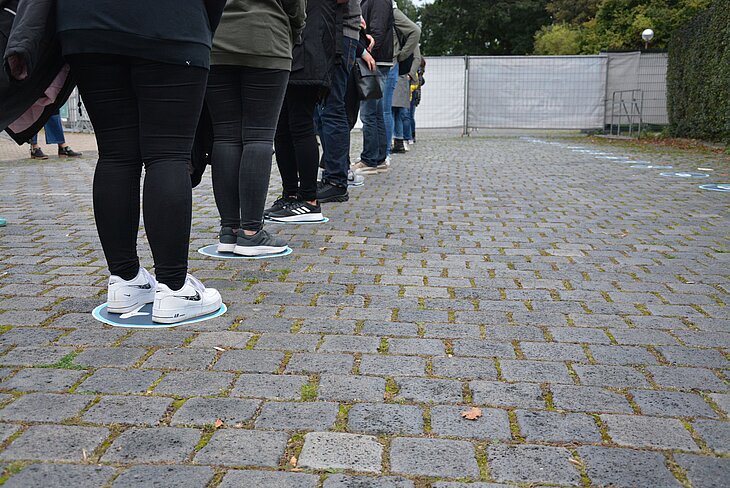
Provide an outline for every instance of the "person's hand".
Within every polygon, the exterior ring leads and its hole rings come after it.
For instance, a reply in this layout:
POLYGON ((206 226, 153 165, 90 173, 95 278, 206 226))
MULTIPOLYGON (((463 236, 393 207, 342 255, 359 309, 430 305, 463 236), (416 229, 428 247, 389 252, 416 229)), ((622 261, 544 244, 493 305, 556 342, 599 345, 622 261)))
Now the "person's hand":
POLYGON ((369 44, 367 48, 368 51, 372 51, 372 50, 375 45, 375 40, 371 35, 367 34, 366 37, 369 41, 369 44))
POLYGON ((363 60, 367 63, 368 68, 372 71, 375 71, 377 66, 375 61, 372 55, 367 51, 363 51, 361 58, 363 60))
POLYGON ((365 20, 364 17, 361 16, 360 23, 361 28, 363 29, 367 29, 367 25, 365 20))

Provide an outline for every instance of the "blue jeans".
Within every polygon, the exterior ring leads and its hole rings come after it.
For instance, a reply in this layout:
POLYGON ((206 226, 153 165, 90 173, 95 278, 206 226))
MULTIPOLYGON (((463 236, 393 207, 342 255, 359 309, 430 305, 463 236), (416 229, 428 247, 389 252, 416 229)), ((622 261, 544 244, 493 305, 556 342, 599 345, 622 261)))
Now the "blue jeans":
MULTIPOLYGON (((366 100, 361 103, 360 117, 363 124, 363 150, 361 154, 361 161, 369 166, 374 167, 382 163, 387 156, 386 149, 387 144, 386 133, 386 129, 384 119, 383 98, 375 100, 366 100)), ((384 86, 384 81, 388 75, 390 67, 378 67, 381 76, 380 81, 384 86)))
MULTIPOLYGON (((65 144, 65 139, 60 116, 58 113, 52 116, 51 116, 44 126, 46 144, 65 144)), ((32 144, 38 144, 38 136, 36 133, 31 140, 32 144)))
POLYGON ((410 111, 408 108, 400 107, 393 107, 392 111, 394 119, 394 138, 397 139, 410 140, 411 128, 410 115, 410 111))
POLYGON ((350 130, 345 103, 348 82, 355 60, 357 44, 356 40, 343 36, 342 62, 336 66, 329 93, 324 103, 319 106, 315 112, 315 120, 323 149, 322 160, 324 164, 323 180, 339 186, 346 186, 349 166, 350 130))
POLYGON ((416 105, 414 100, 411 100, 410 109, 410 130, 409 135, 410 133, 410 139, 408 140, 415 140, 416 125, 415 121, 415 117, 416 105))
POLYGON ((385 85, 383 100, 383 109, 386 139, 386 157, 390 154, 390 150, 392 143, 394 128, 394 120, 392 110, 392 102, 394 93, 398 80, 398 71, 399 73, 398 63, 396 63, 388 73, 385 85))

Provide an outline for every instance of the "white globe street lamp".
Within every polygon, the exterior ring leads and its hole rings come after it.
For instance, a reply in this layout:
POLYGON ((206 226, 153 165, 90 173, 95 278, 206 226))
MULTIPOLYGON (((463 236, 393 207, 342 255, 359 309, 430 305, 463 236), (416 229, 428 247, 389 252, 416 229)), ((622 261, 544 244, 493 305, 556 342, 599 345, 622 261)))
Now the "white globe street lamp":
POLYGON ((648 49, 649 44, 652 39, 653 39, 654 35, 654 31, 651 29, 645 29, 642 33, 642 38, 645 42, 645 48, 648 49))

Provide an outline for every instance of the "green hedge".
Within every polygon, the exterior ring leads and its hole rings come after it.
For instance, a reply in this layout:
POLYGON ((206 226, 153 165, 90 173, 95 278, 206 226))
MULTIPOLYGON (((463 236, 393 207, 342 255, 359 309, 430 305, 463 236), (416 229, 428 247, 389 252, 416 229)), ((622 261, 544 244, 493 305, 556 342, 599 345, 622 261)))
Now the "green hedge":
POLYGON ((667 100, 670 125, 672 136, 687 137, 730 143, 730 0, 715 0, 713 6, 693 19, 681 29, 674 33, 669 45, 669 61, 667 77, 667 100))

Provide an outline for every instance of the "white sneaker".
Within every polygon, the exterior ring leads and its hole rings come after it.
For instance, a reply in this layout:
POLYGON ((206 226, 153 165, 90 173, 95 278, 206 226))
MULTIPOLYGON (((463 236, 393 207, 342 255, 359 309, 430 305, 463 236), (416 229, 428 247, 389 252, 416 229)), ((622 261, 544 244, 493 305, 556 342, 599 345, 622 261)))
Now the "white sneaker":
POLYGON ((361 161, 351 165, 351 170, 356 174, 367 175, 371 175, 378 174, 378 171, 376 167, 372 167, 368 165, 361 161))
POLYGON ((365 178, 362 174, 357 174, 351 169, 349 169, 347 178, 348 180, 348 185, 357 187, 358 186, 363 186, 365 178))
POLYGON ((129 281, 124 280, 118 276, 113 275, 109 278, 108 287, 107 312, 121 314, 130 312, 148 303, 152 303, 155 298, 155 292, 157 285, 155 278, 145 269, 140 266, 137 276, 133 279, 129 281))
POLYGON ((180 290, 174 291, 164 284, 158 284, 154 300, 152 318, 154 322, 171 324, 191 319, 214 312, 220 308, 222 301, 220 293, 215 289, 205 287, 199 280, 188 274, 184 285, 180 290))

